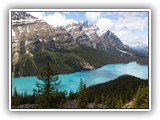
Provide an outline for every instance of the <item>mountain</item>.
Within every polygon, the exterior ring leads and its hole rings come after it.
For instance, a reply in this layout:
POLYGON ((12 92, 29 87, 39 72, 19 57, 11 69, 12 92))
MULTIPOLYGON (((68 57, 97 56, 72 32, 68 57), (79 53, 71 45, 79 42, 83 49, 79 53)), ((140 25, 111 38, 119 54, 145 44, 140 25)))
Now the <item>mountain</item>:
POLYGON ((18 46, 25 46, 25 48, 24 48, 26 52, 30 53, 30 49, 32 49, 31 45, 40 45, 53 46, 53 45, 58 47, 65 44, 76 43, 80 44, 100 50, 104 51, 108 53, 115 54, 122 56, 126 56, 141 57, 145 59, 146 55, 131 48, 123 44, 121 40, 113 33, 109 30, 106 31, 102 33, 98 34, 99 28, 95 25, 91 24, 87 21, 86 21, 82 23, 75 24, 75 23, 68 25, 64 27, 59 27, 55 28, 44 21, 32 16, 29 14, 25 12, 12 12, 12 40, 14 48, 13 52, 18 52, 18 46))
POLYGON ((139 47, 133 47, 131 48, 142 53, 148 56, 148 46, 142 46, 144 47, 137 46, 139 47))
POLYGON ((109 30, 104 31, 103 33, 99 33, 99 28, 95 25, 91 24, 87 21, 86 21, 83 23, 73 24, 65 26, 64 28, 69 32, 70 32, 73 37, 77 42, 77 43, 85 45, 91 47, 96 48, 96 49, 104 51, 108 53, 115 54, 122 56, 127 56, 140 57, 145 58, 146 56, 146 55, 129 47, 128 46, 123 44, 121 40, 113 33, 109 30))
POLYGON ((74 41, 72 35, 64 29, 62 28, 55 28, 44 21, 32 16, 29 14, 25 12, 12 12, 12 60, 13 64, 16 64, 18 62, 19 56, 23 54, 24 53, 30 54, 31 56, 33 55, 31 51, 34 51, 35 47, 40 46, 44 46, 48 47, 52 46, 58 47, 62 44, 64 45, 72 43, 74 41))
POLYGON ((109 31, 103 34, 97 34, 98 28, 96 25, 92 25, 87 21, 83 23, 73 24, 62 27, 54 27, 50 25, 43 20, 37 18, 25 12, 19 12, 12 12, 12 69, 13 77, 28 76, 33 76, 37 75, 46 64, 48 61, 53 66, 56 74, 63 73, 67 73, 84 70, 88 70, 100 67, 106 64, 117 63, 124 63, 133 61, 137 61, 142 64, 148 64, 148 59, 141 57, 137 57, 139 54, 135 51, 124 45, 114 34, 109 31), (127 50, 132 54, 125 53, 127 50))
POLYGON ((61 44, 69 43, 73 42, 73 39, 71 35, 64 29, 60 27, 56 28, 55 28, 44 21, 32 16, 29 14, 25 12, 12 12, 12 36, 14 37, 13 42, 16 38, 16 40, 20 41, 24 41, 30 44, 38 43, 41 44, 49 43, 48 45, 52 42, 63 43, 61 44))

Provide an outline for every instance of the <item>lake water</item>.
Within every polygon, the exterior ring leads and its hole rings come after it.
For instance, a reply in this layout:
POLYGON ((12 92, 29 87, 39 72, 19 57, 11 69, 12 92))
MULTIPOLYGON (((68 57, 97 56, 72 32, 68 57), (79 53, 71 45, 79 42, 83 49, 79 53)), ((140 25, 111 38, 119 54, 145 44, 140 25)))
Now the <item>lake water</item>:
MULTIPOLYGON (((109 81, 116 78, 121 75, 128 74, 144 79, 148 79, 148 66, 144 65, 141 65, 136 62, 129 62, 131 63, 121 64, 112 64, 106 65, 100 68, 93 70, 77 72, 69 74, 65 74, 59 75, 59 80, 61 80, 61 84, 58 87, 59 90, 66 90, 69 92, 71 89, 73 92, 77 92, 79 85, 81 77, 84 83, 85 82, 87 87, 88 86, 89 86, 104 82, 109 81)), ((35 84, 37 80, 37 82, 42 82, 36 78, 38 77, 24 77, 20 78, 14 78, 12 81, 12 95, 14 91, 15 86, 19 93, 22 93, 27 92, 27 94, 32 94, 33 92, 33 88, 36 88, 35 84)))

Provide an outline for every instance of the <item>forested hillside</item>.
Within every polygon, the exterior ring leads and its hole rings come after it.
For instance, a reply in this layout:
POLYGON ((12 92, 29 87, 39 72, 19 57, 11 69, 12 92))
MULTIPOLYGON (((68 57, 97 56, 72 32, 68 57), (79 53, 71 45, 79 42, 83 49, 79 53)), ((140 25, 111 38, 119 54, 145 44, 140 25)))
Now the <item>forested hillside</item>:
POLYGON ((146 64, 148 63, 146 59, 134 57, 116 56, 118 55, 109 54, 105 52, 89 47, 83 45, 71 44, 72 45, 62 46, 59 48, 55 48, 54 46, 49 48, 44 46, 36 46, 33 51, 29 51, 32 53, 28 53, 22 52, 19 58, 18 64, 12 65, 12 69, 13 77, 28 76, 36 76, 38 72, 40 72, 44 66, 47 62, 50 62, 51 66, 51 67, 55 69, 54 73, 57 74, 69 73, 78 71, 94 69, 102 66, 108 64, 121 63, 125 63, 133 61, 137 61, 142 64, 146 64))
POLYGON ((99 101, 96 103, 103 103, 108 108, 115 108, 117 103, 117 102, 121 102, 122 104, 123 105, 128 102, 133 100, 132 99, 135 97, 137 91, 140 86, 148 86, 148 80, 144 80, 133 76, 127 75, 123 75, 114 80, 108 82, 95 85, 91 86, 87 88, 88 94, 88 101, 90 102, 99 101), (102 102, 106 101, 105 102, 105 103, 102 102))

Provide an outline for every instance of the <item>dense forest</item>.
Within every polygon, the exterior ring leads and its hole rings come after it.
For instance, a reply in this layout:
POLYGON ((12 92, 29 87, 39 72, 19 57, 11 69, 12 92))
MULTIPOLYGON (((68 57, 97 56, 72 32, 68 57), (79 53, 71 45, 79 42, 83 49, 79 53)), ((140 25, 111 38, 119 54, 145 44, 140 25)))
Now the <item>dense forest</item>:
POLYGON ((11 100, 12 104, 12 108, 16 109, 19 108, 25 108, 25 109, 29 108, 38 109, 36 108, 47 109, 53 109, 62 108, 66 109, 71 108, 95 108, 93 109, 100 108, 106 109, 121 108, 148 108, 149 104, 149 89, 148 80, 144 80, 133 76, 128 75, 124 75, 117 78, 108 82, 95 85, 91 86, 87 88, 82 78, 81 80, 80 78, 79 89, 76 93, 73 93, 73 91, 67 92, 69 91, 59 91, 55 87, 62 83, 59 80, 57 75, 55 76, 53 71, 49 64, 47 64, 43 69, 37 76, 37 78, 45 84, 41 84, 38 82, 35 83, 38 89, 34 90, 32 91, 34 91, 33 95, 28 95, 27 93, 19 94, 16 89, 15 87, 14 92, 14 93, 11 100))
MULTIPOLYGON (((144 88, 148 88, 148 80, 143 80, 139 78, 132 76, 128 75, 124 75, 119 77, 114 80, 104 83, 96 85, 91 86, 87 88, 88 94, 88 101, 91 102, 95 102, 93 101, 97 100, 99 104, 100 103, 105 104, 104 108, 117 108, 117 103, 119 103, 119 101, 122 105, 121 107, 125 104, 133 100, 135 97, 137 93, 139 88, 144 87, 144 88)), ((148 94, 147 90, 145 94, 148 96, 148 94)))

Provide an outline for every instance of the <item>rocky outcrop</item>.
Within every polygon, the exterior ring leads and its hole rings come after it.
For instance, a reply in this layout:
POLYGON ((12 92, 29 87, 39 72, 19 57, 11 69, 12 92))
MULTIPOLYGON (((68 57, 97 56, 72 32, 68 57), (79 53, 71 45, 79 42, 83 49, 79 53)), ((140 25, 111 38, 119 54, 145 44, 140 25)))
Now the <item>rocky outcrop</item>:
POLYGON ((87 46, 91 47, 91 45, 90 38, 84 33, 82 33, 78 35, 75 39, 77 43, 87 46))
POLYGON ((85 69, 90 70, 94 69, 94 67, 88 63, 86 62, 82 62, 84 63, 80 62, 81 66, 85 69))
POLYGON ((122 108, 133 108, 133 106, 134 102, 132 101, 130 102, 125 104, 122 108))

